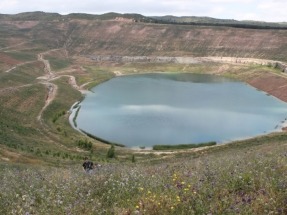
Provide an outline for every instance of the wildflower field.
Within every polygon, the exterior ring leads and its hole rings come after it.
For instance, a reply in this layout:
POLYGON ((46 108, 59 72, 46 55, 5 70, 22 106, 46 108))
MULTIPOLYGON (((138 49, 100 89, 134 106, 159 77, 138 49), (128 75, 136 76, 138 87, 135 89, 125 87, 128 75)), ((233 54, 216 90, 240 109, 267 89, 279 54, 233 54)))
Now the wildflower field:
POLYGON ((0 214, 210 214, 287 214, 287 143, 285 135, 276 135, 272 137, 265 137, 211 148, 191 153, 181 153, 140 162, 120 162, 116 159, 108 162, 102 162, 92 173, 88 174, 83 171, 81 164, 59 167, 14 165, 2 163, 0 167, 1 184, 0 189, 0 214))

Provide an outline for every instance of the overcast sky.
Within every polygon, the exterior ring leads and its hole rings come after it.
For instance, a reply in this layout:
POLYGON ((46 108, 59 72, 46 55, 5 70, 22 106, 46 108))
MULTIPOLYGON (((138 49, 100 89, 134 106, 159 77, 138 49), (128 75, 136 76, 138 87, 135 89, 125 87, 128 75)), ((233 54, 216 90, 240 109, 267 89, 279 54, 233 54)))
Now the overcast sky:
POLYGON ((277 22, 287 22, 287 0, 0 0, 0 14, 14 14, 22 12, 38 11, 51 12, 55 12, 63 14, 74 13, 81 13, 100 14, 108 12, 131 13, 139 13, 145 15, 157 15, 194 16, 205 16, 217 18, 244 20, 255 20, 277 22))

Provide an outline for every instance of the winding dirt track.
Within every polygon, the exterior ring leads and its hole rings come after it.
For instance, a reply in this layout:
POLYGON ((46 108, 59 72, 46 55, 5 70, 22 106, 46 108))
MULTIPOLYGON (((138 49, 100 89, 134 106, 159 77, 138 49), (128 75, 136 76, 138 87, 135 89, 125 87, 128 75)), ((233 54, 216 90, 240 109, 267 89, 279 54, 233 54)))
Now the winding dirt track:
POLYGON ((11 68, 3 72, 8 73, 16 69, 17 67, 32 63, 37 62, 35 61, 30 61, 26 62, 18 64, 11 68))
POLYGON ((42 84, 46 85, 47 89, 48 89, 48 93, 45 101, 45 104, 38 115, 37 118, 40 121, 42 119, 42 115, 45 109, 49 106, 51 102, 55 99, 58 88, 58 86, 52 83, 46 82, 42 82, 42 84))
MULTIPOLYGON (((45 60, 45 55, 55 51, 64 50, 62 49, 51 49, 51 50, 37 54, 37 60, 35 61, 29 61, 22 63, 16 65, 9 69, 3 72, 8 73, 9 73, 21 66, 39 61, 43 63, 44 65, 44 75, 37 78, 41 84, 45 85, 47 89, 47 95, 45 99, 45 104, 42 108, 37 117, 37 120, 41 121, 42 119, 42 115, 45 110, 51 103, 55 98, 57 94, 58 88, 58 86, 51 81, 64 77, 68 77, 69 78, 69 82, 68 83, 75 89, 84 94, 85 90, 83 90, 84 86, 85 86, 91 82, 89 82, 79 86, 77 84, 75 76, 58 73, 60 74, 56 74, 52 71, 49 60, 45 60)), ((23 87, 27 87, 33 85, 31 84, 25 84, 27 85, 23 85, 15 87, 11 87, 5 88, 0 90, 0 93, 6 93, 8 92, 17 90, 23 87)), ((16 45, 14 46, 2 48, 4 49, 8 49, 16 46, 16 45)), ((68 55, 67 50, 64 49, 65 55, 68 55)), ((72 71, 67 70, 69 71, 65 71, 65 73, 70 72, 72 71)), ((18 45, 17 46, 23 44, 21 43, 22 44, 16 44, 18 45)))
POLYGON ((11 92, 21 89, 19 88, 29 87, 33 85, 31 84, 27 84, 23 85, 15 87, 10 87, 4 88, 0 90, 0 94, 3 93, 11 92))
MULTIPOLYGON (((40 83, 44 84, 47 88, 48 92, 45 102, 45 104, 37 117, 38 121, 42 120, 42 115, 45 110, 55 98, 57 94, 58 88, 57 84, 51 83, 51 81, 64 77, 68 77, 69 79, 69 84, 75 89, 81 92, 82 93, 83 92, 82 88, 78 86, 75 77, 71 75, 57 75, 51 70, 51 66, 50 65, 49 60, 44 59, 44 55, 54 51, 60 50, 62 49, 54 49, 38 54, 38 61, 40 61, 44 64, 44 68, 45 74, 46 75, 36 78, 42 80, 40 83)), ((66 49, 65 52, 67 52, 66 49)))
POLYGON ((28 40, 30 41, 25 41, 14 45, 1 48, 0 47, 0 51, 1 51, 13 48, 17 47, 30 42, 34 40, 28 40))

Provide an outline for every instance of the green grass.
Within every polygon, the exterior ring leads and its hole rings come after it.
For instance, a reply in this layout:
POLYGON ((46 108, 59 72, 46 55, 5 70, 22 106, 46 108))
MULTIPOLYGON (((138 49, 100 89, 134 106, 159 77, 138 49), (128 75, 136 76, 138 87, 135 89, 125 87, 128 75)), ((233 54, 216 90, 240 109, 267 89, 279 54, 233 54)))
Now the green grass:
POLYGON ((83 130, 80 131, 82 132, 88 136, 89 137, 93 139, 97 140, 101 142, 109 145, 113 145, 121 147, 125 147, 125 145, 117 143, 111 142, 102 138, 98 137, 87 132, 83 130))
POLYGON ((186 144, 170 145, 155 145, 153 146, 153 150, 171 150, 188 149, 197 148, 209 146, 213 146, 216 145, 216 142, 209 142, 205 143, 191 144, 186 144))
POLYGON ((82 96, 80 92, 72 88, 67 82, 67 78, 63 77, 53 82, 58 86, 57 98, 56 96, 55 100, 47 107, 47 109, 44 113, 44 118, 48 120, 46 121, 51 124, 52 122, 54 125, 53 119, 58 115, 57 120, 65 115, 66 114, 60 114, 64 112, 62 111, 67 111, 70 109, 71 105, 77 101, 81 100, 82 96))
POLYGON ((36 85, 34 86, 27 87, 20 89, 22 90, 11 91, 1 95, 1 100, 0 104, 1 112, 1 124, 0 122, 1 130, 0 128, 1 136, 1 144, 10 145, 21 146, 25 147, 28 146, 32 146, 35 141, 31 140, 26 142, 29 138, 38 137, 39 135, 37 129, 38 125, 36 119, 37 115, 40 111, 41 107, 45 103, 40 99, 45 97, 45 90, 42 85, 36 85), (27 137, 28 139, 23 138, 27 137))
POLYGON ((58 70, 64 69, 70 66, 71 64, 72 66, 72 60, 70 59, 63 59, 58 57, 46 56, 45 59, 49 60, 51 67, 51 69, 55 71, 60 71, 58 70))
POLYGON ((15 51, 11 52, 6 52, 4 53, 11 57, 18 60, 23 61, 32 61, 37 60, 36 55, 34 53, 30 52, 26 53, 28 52, 22 52, 15 51))
POLYGON ((112 67, 91 66, 84 66, 87 75, 83 76, 76 76, 77 82, 79 85, 84 84, 89 82, 91 83, 86 86, 87 89, 90 89, 95 86, 106 81, 107 81, 115 76, 112 71, 112 67))
POLYGON ((11 87, 24 85, 25 84, 32 84, 37 82, 36 78, 44 75, 42 70, 43 68, 41 64, 37 63, 30 63, 32 64, 27 64, 20 67, 18 67, 11 72, 7 73, 0 73, 0 84, 1 88, 11 87))
POLYGON ((46 96, 46 90, 44 86, 40 84, 22 88, 19 90, 11 91, 1 95, 1 102, 0 106, 1 110, 0 117, 1 117, 0 126, 0 151, 3 151, 2 157, 9 158, 11 162, 38 163, 46 162, 57 163, 57 158, 69 160, 77 158, 78 154, 74 152, 67 152, 67 150, 60 147, 58 142, 51 141, 51 140, 37 119, 37 117, 41 109, 44 105, 44 101, 46 96), (69 158, 70 159, 66 159, 66 153, 69 158))
MULTIPOLYGON (((22 66, 10 73, 1 74, 1 87, 10 87, 12 88, 0 93, 0 106, 1 110, 0 115, 0 150, 3 150, 2 157, 7 158, 12 162, 37 163, 46 162, 57 166, 60 159, 64 163, 72 163, 76 160, 82 159, 83 157, 91 154, 91 152, 79 152, 75 149, 78 147, 76 141, 81 139, 83 135, 71 128, 67 119, 68 115, 67 111, 69 110, 72 103, 83 98, 81 94, 70 86, 65 78, 55 81, 59 89, 56 98, 43 114, 44 120, 44 125, 37 120, 37 117, 44 105, 47 94, 47 90, 45 85, 37 83, 36 77, 43 75, 41 64, 36 63, 22 66)), ((97 152, 92 154, 100 159, 105 157, 105 152, 102 152, 103 149, 98 149, 97 152)))

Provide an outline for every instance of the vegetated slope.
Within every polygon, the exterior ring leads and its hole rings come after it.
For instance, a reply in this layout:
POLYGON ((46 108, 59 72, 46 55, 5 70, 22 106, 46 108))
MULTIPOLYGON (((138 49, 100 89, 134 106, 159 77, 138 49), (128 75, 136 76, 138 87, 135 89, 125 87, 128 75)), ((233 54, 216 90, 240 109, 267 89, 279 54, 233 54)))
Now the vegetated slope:
POLYGON ((287 153, 286 136, 274 138, 257 138, 247 142, 236 143, 232 146, 223 146, 194 153, 180 154, 175 157, 168 157, 156 160, 152 157, 149 163, 103 163, 90 174, 85 174, 80 167, 80 165, 57 168, 45 167, 27 167, 18 165, 10 166, 0 163, 0 178, 2 183, 0 187, 0 214, 20 214, 24 211, 30 214, 136 214, 158 215, 199 214, 287 214, 287 208, 286 204, 287 196, 286 190, 287 184, 287 153))

